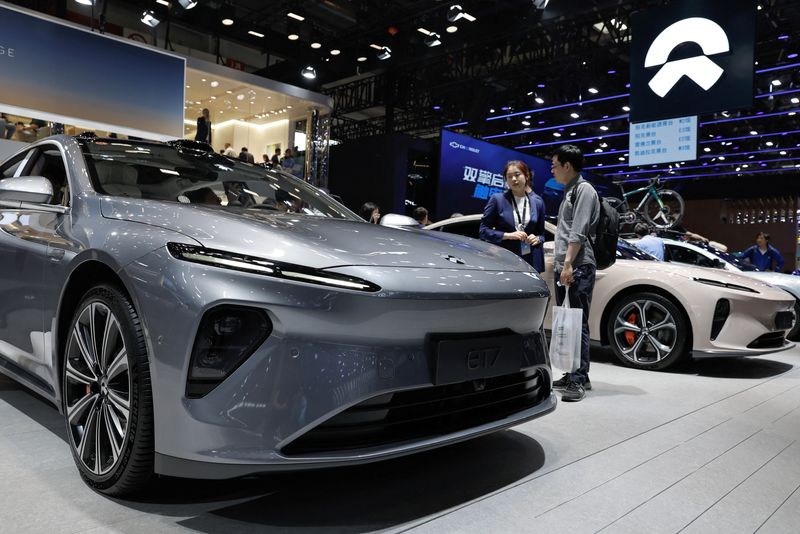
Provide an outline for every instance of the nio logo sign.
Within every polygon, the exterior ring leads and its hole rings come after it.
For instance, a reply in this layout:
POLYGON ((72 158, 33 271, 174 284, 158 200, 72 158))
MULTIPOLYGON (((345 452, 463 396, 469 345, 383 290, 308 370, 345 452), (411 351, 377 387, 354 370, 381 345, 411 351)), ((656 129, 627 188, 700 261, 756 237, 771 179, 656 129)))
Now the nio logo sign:
POLYGON ((469 371, 474 371, 493 367, 497 361, 501 351, 500 347, 492 347, 478 350, 474 350, 469 352, 466 358, 466 366, 469 371))
POLYGON ((455 264, 463 265, 466 263, 462 259, 451 255, 448 255, 443 258, 455 264))
POLYGON ((729 52, 730 46, 727 34, 717 23, 706 18, 693 17, 681 20, 669 26, 657 36, 648 50, 644 66, 648 68, 662 66, 649 83, 651 90, 663 99, 684 75, 707 91, 715 85, 725 71, 706 56, 729 52), (668 62, 669 54, 677 47, 687 42, 694 42, 700 46, 704 55, 668 62))
POLYGON ((663 5, 632 13, 630 19, 631 36, 630 61, 630 122, 638 123, 752 107, 754 92, 754 58, 757 12, 757 0, 671 0, 663 5))

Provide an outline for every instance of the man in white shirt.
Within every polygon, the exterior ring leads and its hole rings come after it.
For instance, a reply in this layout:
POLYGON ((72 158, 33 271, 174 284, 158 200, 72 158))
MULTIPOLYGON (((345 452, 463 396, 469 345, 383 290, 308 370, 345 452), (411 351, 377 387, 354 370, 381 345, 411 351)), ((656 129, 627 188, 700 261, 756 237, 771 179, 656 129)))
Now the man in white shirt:
POLYGON ((643 250, 656 258, 660 261, 664 261, 664 243, 662 239, 650 234, 650 229, 647 224, 640 222, 635 226, 634 231, 640 239, 635 243, 637 247, 643 250))

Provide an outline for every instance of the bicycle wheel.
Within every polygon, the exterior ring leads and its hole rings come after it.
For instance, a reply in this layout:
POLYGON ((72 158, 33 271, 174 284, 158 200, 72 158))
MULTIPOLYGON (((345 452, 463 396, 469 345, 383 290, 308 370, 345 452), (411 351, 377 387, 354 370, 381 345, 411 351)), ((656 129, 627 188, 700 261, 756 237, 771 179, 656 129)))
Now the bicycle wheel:
POLYGON ((685 205, 683 199, 677 192, 670 190, 662 190, 657 192, 663 205, 663 209, 654 197, 650 196, 647 200, 643 208, 643 216, 648 223, 657 228, 662 229, 669 229, 678 225, 683 218, 685 205))

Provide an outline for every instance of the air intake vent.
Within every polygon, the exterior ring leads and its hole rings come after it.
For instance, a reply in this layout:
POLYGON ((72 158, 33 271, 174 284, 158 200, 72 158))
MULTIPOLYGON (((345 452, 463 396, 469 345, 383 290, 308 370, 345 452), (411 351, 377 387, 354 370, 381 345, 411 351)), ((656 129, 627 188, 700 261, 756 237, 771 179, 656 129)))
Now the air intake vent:
POLYGON ((726 299, 719 299, 715 307, 712 325, 710 340, 713 341, 716 339, 724 325, 730 313, 730 302, 726 299))

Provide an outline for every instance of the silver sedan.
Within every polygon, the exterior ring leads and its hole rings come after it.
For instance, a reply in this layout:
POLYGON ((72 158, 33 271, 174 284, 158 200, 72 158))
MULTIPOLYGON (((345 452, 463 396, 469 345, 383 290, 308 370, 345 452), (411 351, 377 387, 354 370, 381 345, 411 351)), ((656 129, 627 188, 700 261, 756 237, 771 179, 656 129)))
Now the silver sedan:
POLYGON ((30 145, 0 166, 0 370, 52 401, 64 413, 69 445, 82 478, 100 491, 118 495, 142 490, 155 473, 196 478, 228 478, 277 469, 338 465, 379 460, 456 442, 517 424, 552 411, 556 407, 542 326, 549 296, 547 286, 526 262, 498 247, 456 236, 368 224, 321 191, 291 176, 221 156, 194 142, 163 143, 57 136, 30 145))

